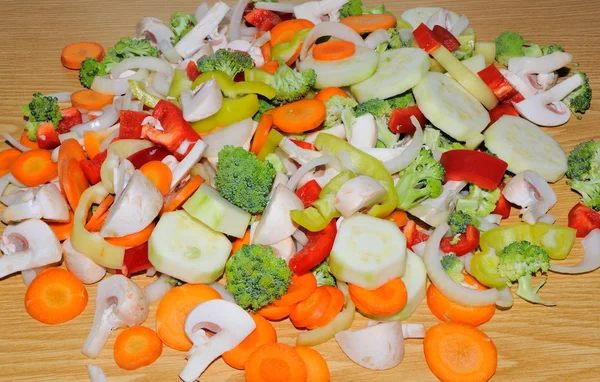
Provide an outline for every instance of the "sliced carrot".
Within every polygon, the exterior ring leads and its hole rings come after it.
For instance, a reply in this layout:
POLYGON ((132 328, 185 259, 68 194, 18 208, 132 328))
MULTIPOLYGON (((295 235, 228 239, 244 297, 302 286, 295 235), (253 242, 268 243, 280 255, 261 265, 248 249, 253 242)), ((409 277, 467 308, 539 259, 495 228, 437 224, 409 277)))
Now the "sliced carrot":
POLYGON ((304 29, 311 28, 315 26, 311 21, 304 19, 293 19, 284 21, 276 25, 270 30, 271 36, 271 41, 270 39, 271 46, 275 45, 279 43, 286 42, 290 41, 296 33, 304 29))
POLYGON ((99 232, 101 229, 109 214, 109 212, 107 211, 101 215, 95 220, 91 220, 86 223, 85 228, 90 232, 99 232))
POLYGON ((78 160, 74 158, 68 160, 66 165, 62 161, 62 172, 59 176, 59 182, 64 193, 73 211, 76 209, 80 198, 84 191, 90 186, 78 160))
POLYGON ((85 148, 85 152, 90 159, 92 159, 100 153, 100 146, 103 141, 110 135, 110 131, 108 132, 104 132, 88 131, 84 133, 83 139, 83 143, 85 148))
POLYGON ((324 121, 326 114, 326 108, 322 101, 314 99, 304 99, 280 106, 271 110, 273 118, 273 124, 283 131, 289 133, 302 133, 317 128, 324 121))
POLYGON ((476 382, 489 380, 496 372, 498 360, 497 351, 493 342, 486 334, 474 327, 457 323, 441 323, 434 326, 427 331, 424 340, 424 350, 426 361, 433 374, 442 381, 467 381, 476 382))
POLYGON ((396 278, 389 281, 378 288, 373 290, 368 290, 357 286, 353 284, 348 284, 350 295, 353 301, 358 303, 366 308, 370 313, 377 315, 389 315, 394 314, 402 310, 406 304, 407 300, 407 291, 404 283, 400 278, 396 278))
POLYGON ((71 101, 72 105, 80 109, 91 110, 99 110, 103 107, 111 103, 112 103, 114 96, 112 95, 100 93, 90 89, 83 89, 72 93, 71 97, 71 101))
POLYGON ((120 237, 109 238, 105 238, 106 241, 110 243, 118 246, 129 247, 134 247, 146 243, 149 239, 154 229, 156 224, 153 222, 146 227, 141 231, 124 236, 120 237))
POLYGON ((161 212, 162 213, 173 211, 180 207, 200 186, 204 181, 203 177, 197 175, 193 177, 185 184, 182 183, 165 198, 165 202, 161 212))
MULTIPOLYGON (((450 321, 470 325, 475 327, 491 320, 495 313, 496 309, 495 305, 481 306, 466 306, 452 301, 446 297, 436 288, 434 284, 430 284, 427 291, 427 304, 432 314, 440 320, 446 322, 450 321)), ((465 282, 477 288, 477 290, 485 290, 488 289, 471 276, 465 273, 465 282)))
POLYGON ((246 230, 246 231, 243 237, 237 239, 233 242, 232 247, 231 254, 235 253, 237 250, 241 249, 243 245, 247 245, 250 244, 250 230, 246 230))
POLYGON ((405 211, 396 210, 386 217, 385 218, 385 219, 390 221, 397 225, 400 228, 405 226, 408 221, 408 217, 405 211))
POLYGON ((54 233, 59 241, 63 241, 67 239, 71 236, 73 225, 73 212, 69 211, 70 215, 69 222, 47 222, 47 223, 54 233))
POLYGON ((287 293, 280 298, 272 303, 276 306, 287 306, 294 305, 305 300, 314 292, 317 287, 317 281, 314 275, 310 272, 300 276, 293 274, 287 293))
POLYGON ((214 299, 221 299, 219 293, 209 286, 202 284, 185 284, 174 288, 165 294, 158 306, 156 313, 156 332, 165 345, 177 350, 186 351, 192 347, 192 343, 185 333, 184 328, 185 317, 199 304, 206 301, 214 299))
POLYGON ((67 69, 80 69, 83 61, 87 58, 93 58, 101 62, 104 57, 105 53, 103 46, 93 42, 78 42, 67 45, 63 48, 61 54, 61 62, 67 69))
POLYGON ((309 329, 313 329, 319 327, 323 327, 330 323, 340 312, 344 306, 345 298, 344 294, 338 289, 334 287, 330 286, 321 286, 326 289, 330 295, 331 299, 329 304, 322 316, 316 320, 311 324, 306 327, 309 329))
POLYGON ((81 281, 71 273, 61 268, 50 268, 40 273, 30 284, 25 295, 25 308, 29 315, 40 322, 48 324, 57 324, 66 322, 76 317, 84 311, 88 301, 88 294, 81 281))
POLYGON ((273 325, 262 316, 253 314, 250 314, 256 325, 256 329, 237 346, 231 350, 224 353, 222 355, 223 360, 230 366, 236 369, 243 370, 250 355, 257 349, 265 344, 277 342, 277 334, 273 325))
POLYGON ((82 160, 88 159, 83 147, 81 145, 76 139, 71 138, 64 141, 59 148, 58 157, 58 172, 60 177, 62 167, 61 163, 68 164, 68 160, 72 158, 76 159, 79 163, 82 160))
POLYGON ((263 317, 271 321, 278 321, 283 319, 289 316, 295 308, 295 305, 279 307, 274 305, 275 304, 270 304, 258 310, 257 313, 263 317))
POLYGON ((290 318, 293 324, 298 328, 305 328, 310 326, 322 317, 330 304, 331 296, 325 287, 318 287, 307 299, 297 304, 294 310, 290 315, 290 318))
POLYGON ((312 54, 314 59, 320 61, 332 61, 339 60, 350 57, 355 54, 356 48, 354 43, 348 41, 340 40, 331 40, 316 45, 313 50, 312 54))
POLYGON ((120 368, 127 370, 132 370, 149 365, 156 361, 162 353, 163 347, 161 340, 153 330, 142 326, 132 326, 122 331, 117 337, 114 344, 113 352, 115 361, 120 368))
POLYGON ((307 369, 308 376, 307 381, 314 382, 330 382, 330 372, 327 363, 322 355, 315 349, 303 346, 296 346, 294 348, 299 356, 300 356, 306 365, 307 369))
POLYGON ((292 382, 304 382, 308 381, 308 373, 306 364, 293 347, 280 343, 270 343, 262 346, 250 355, 246 364, 245 377, 247 382, 277 382, 281 381, 292 382))
POLYGON ((19 142, 23 145, 29 148, 34 149, 39 149, 39 145, 34 141, 32 141, 29 139, 26 131, 24 131, 21 136, 19 142))
POLYGON ((151 180, 153 184, 157 187, 160 192, 165 196, 169 193, 171 186, 172 176, 172 172, 170 168, 164 163, 160 161, 151 161, 144 164, 140 169, 140 170, 147 178, 151 180))
POLYGON ((15 179, 29 187, 34 187, 49 182, 57 176, 57 164, 51 160, 51 151, 40 149, 33 149, 23 153, 12 163, 11 172, 15 178, 15 179))
POLYGON ((397 21, 394 15, 386 14, 365 14, 354 16, 346 17, 340 20, 341 23, 351 28, 359 34, 369 33, 379 29, 388 29, 394 27, 397 21))
POLYGON ((88 224, 94 225, 99 219, 100 221, 100 217, 105 214, 107 215, 108 210, 114 201, 114 196, 109 194, 98 206, 88 221, 85 228, 89 231, 88 224))
POLYGON ((271 42, 269 41, 261 46, 261 52, 265 61, 266 62, 272 61, 271 60, 271 42))
POLYGON ((16 160, 21 154, 20 150, 14 148, 10 148, 0 152, 0 176, 4 175, 9 172, 13 164, 16 160))
POLYGON ((265 143, 268 135, 270 131, 273 124, 273 118, 271 114, 264 113, 260 118, 258 126, 254 135, 250 149, 250 151, 258 155, 265 143))
POLYGON ((279 63, 276 61, 267 61, 259 68, 262 70, 267 72, 271 74, 274 74, 277 70, 279 67, 279 63))
POLYGON ((346 92, 341 89, 337 87, 329 87, 323 89, 319 91, 315 97, 315 99, 325 102, 330 98, 334 96, 339 96, 348 98, 350 97, 346 92))

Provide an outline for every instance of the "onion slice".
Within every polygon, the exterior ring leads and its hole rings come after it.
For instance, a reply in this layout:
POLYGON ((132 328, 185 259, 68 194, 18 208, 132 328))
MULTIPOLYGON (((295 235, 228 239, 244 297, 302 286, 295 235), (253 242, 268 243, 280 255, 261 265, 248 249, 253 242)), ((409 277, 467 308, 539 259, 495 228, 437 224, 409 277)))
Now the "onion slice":
POLYGON ((554 272, 568 274, 577 274, 590 272, 600 268, 600 229, 596 228, 589 233, 581 242, 584 250, 584 259, 576 265, 572 266, 565 266, 550 264, 550 270, 554 272))
POLYGON ((241 37, 241 30, 243 13, 245 9, 249 2, 249 0, 239 0, 234 8, 231 13, 230 22, 229 41, 239 40, 241 37))
POLYGON ((305 246, 308 242, 308 238, 304 232, 299 229, 292 234, 292 237, 299 243, 303 246, 305 246))
POLYGON ((161 274, 159 278, 144 288, 145 293, 149 305, 155 301, 159 301, 168 291, 175 286, 170 282, 172 277, 166 274, 161 274))
POLYGON ((301 166, 292 176, 287 182, 286 187, 295 192, 297 186, 299 182, 303 176, 317 167, 329 163, 332 159, 332 157, 325 155, 314 159, 301 166))
POLYGON ((224 285, 215 282, 208 285, 210 287, 216 291, 218 292, 222 299, 233 303, 237 304, 237 302, 231 293, 226 289, 224 285))
POLYGON ((25 152, 31 150, 31 148, 27 147, 22 144, 15 138, 10 134, 8 133, 3 133, 3 137, 14 147, 22 152, 25 152))
POLYGON ((145 80, 149 73, 147 69, 140 69, 134 74, 130 76, 122 78, 118 78, 114 79, 109 76, 99 76, 95 77, 92 83, 91 89, 100 93, 106 94, 121 95, 127 93, 130 89, 128 80, 142 81, 145 80))
POLYGON ((380 44, 388 41, 388 35, 385 29, 377 29, 369 34, 365 39, 364 41, 367 47, 371 49, 375 49, 380 44))
POLYGON ((111 70, 111 78, 118 78, 123 73, 128 70, 135 69, 145 69, 163 74, 169 76, 173 74, 174 70, 172 66, 167 61, 154 57, 134 57, 125 59, 118 64, 111 70))
POLYGON ((289 13, 294 13, 294 7, 300 4, 295 3, 282 3, 262 2, 255 2, 255 9, 263 9, 276 12, 289 13))
POLYGON ((416 117, 412 116, 411 119, 416 130, 410 143, 403 149, 402 153, 394 158, 383 163, 391 175, 398 172, 410 165, 417 156, 423 144, 423 138, 424 136, 422 128, 416 117))
POLYGON ((216 157, 223 147, 227 145, 231 145, 235 147, 241 147, 251 136, 253 125, 251 117, 243 120, 226 126, 211 133, 203 135, 202 139, 208 146, 204 154, 205 157, 216 157))
POLYGON ((47 97, 53 97, 57 98, 57 102, 61 103, 64 102, 70 102, 71 100, 71 98, 72 92, 60 92, 56 93, 48 94, 47 97))
POLYGON ((171 82, 171 78, 160 73, 154 73, 153 77, 152 75, 151 87, 162 96, 166 97, 169 91, 170 86, 171 82))
POLYGON ((252 42, 251 46, 261 47, 262 46, 268 42, 270 41, 271 37, 270 31, 267 31, 267 32, 263 34, 255 40, 252 42))
POLYGON ((117 122, 119 118, 119 114, 116 109, 112 104, 108 104, 102 108, 103 113, 97 118, 86 123, 75 125, 77 126, 72 127, 71 132, 75 132, 81 137, 83 137, 84 132, 89 130, 95 131, 108 128, 117 122))
POLYGON ((174 48, 171 43, 167 40, 161 40, 158 44, 158 48, 162 53, 165 58, 171 63, 177 64, 181 61, 181 57, 174 48))
POLYGON ((113 140, 119 136, 120 128, 120 124, 117 124, 106 130, 112 130, 106 138, 100 143, 99 148, 100 152, 102 152, 108 149, 113 140))
POLYGON ((351 28, 342 23, 334 22, 324 22, 315 26, 309 33, 304 41, 302 49, 299 56, 300 60, 304 60, 307 56, 309 49, 316 40, 322 37, 329 36, 352 42, 357 46, 365 47, 365 43, 361 36, 351 28))

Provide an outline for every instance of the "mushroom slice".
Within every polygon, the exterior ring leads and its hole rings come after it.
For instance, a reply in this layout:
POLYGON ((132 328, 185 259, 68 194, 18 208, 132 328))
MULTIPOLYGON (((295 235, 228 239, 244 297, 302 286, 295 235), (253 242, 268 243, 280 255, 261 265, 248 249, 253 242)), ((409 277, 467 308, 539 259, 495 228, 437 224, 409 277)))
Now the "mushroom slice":
POLYGON ((203 18, 199 20, 197 25, 190 31, 175 45, 175 49, 183 58, 187 58, 204 45, 202 41, 214 31, 225 17, 230 8, 228 5, 222 2, 217 2, 206 14, 203 18))
POLYGON ((62 249, 66 267, 72 273, 84 284, 92 284, 98 282, 105 276, 106 272, 105 268, 97 264, 83 254, 74 249, 69 238, 63 242, 62 249))
POLYGON ((6 227, 3 233, 0 248, 5 255, 0 258, 0 278, 23 270, 40 267, 61 261, 61 248, 60 243, 51 229, 46 223, 40 220, 30 219, 14 225, 10 225, 6 227))
POLYGON ((544 179, 540 175, 533 171, 529 170, 525 170, 512 178, 501 192, 508 201, 522 207, 522 219, 527 223, 533 225, 543 216, 556 204, 557 200, 556 194, 544 179))
POLYGON ((92 358, 96 358, 104 346, 113 331, 118 328, 138 325, 145 321, 148 315, 148 304, 146 300, 144 292, 132 281, 122 275, 114 275, 105 279, 98 284, 96 302, 96 309, 92 328, 82 348, 82 353, 88 357, 92 358))
POLYGON ((376 145, 378 137, 378 127, 372 114, 365 114, 356 118, 352 123, 352 128, 350 136, 349 143, 355 147, 360 148, 372 148, 376 145))
POLYGON ((172 177, 171 190, 173 190, 189 173, 194 166, 199 163, 201 158, 203 154, 207 148, 207 143, 201 140, 200 140, 195 143, 193 147, 190 151, 175 167, 172 171, 172 177))
POLYGON ((92 365, 93 364, 88 364, 87 366, 88 372, 91 382, 107 382, 107 378, 104 373, 102 369, 98 366, 92 365))
POLYGON ((174 34, 170 28, 161 20, 157 18, 153 17, 144 17, 137 23, 136 28, 136 38, 144 38, 148 40, 155 45, 163 40, 170 41, 174 34))
POLYGON ((204 302, 195 307, 186 318, 184 328, 186 334, 194 344, 188 353, 188 362, 178 376, 185 382, 194 382, 215 359, 238 345, 255 329, 256 325, 249 314, 236 304, 225 300, 218 299, 204 302), (207 329, 215 333, 212 337, 208 337, 204 329, 207 329))
POLYGON ((69 211, 67 203, 63 195, 55 184, 49 183, 39 188, 31 190, 23 195, 23 199, 29 199, 21 203, 16 203, 7 207, 2 216, 2 222, 9 223, 30 219, 43 219, 62 222, 69 222, 69 211))
POLYGON ((290 259, 296 252, 296 247, 294 241, 291 236, 269 246, 274 250, 275 256, 281 258, 288 263, 290 259))
POLYGON ((258 244, 268 245, 276 243, 292 235, 297 230, 297 225, 291 220, 290 213, 291 210, 300 210, 304 209, 304 205, 298 196, 285 186, 280 184, 277 187, 272 197, 268 203, 261 219, 256 228, 254 238, 254 242, 258 244))
POLYGON ((236 50, 248 53, 252 58, 254 62, 256 67, 261 67, 265 62, 264 57, 260 48, 261 47, 254 46, 249 42, 242 40, 235 40, 228 43, 227 48, 229 49, 236 50))
POLYGON ((29 188, 21 188, 11 185, 10 185, 5 192, 0 198, 0 202, 7 206, 10 206, 14 204, 23 203, 34 199, 36 194, 39 190, 39 187, 29 188))
POLYGON ((336 195, 335 202, 335 208, 346 218, 363 209, 383 201, 387 195, 387 191, 381 186, 379 182, 368 176, 362 175, 349 180, 341 186, 336 195))
POLYGON ((184 119, 189 122, 195 122, 210 117, 221 109, 223 97, 220 88, 215 79, 213 79, 200 84, 194 91, 187 89, 183 90, 181 94, 181 102, 183 110, 184 119))

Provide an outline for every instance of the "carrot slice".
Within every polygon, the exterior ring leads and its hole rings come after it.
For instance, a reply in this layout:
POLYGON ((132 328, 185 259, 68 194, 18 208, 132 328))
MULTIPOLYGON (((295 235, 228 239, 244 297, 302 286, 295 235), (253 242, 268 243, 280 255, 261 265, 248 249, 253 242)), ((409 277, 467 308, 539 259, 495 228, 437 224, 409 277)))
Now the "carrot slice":
POLYGON ((329 87, 323 89, 319 91, 315 97, 315 99, 325 102, 330 98, 334 96, 339 96, 347 98, 351 97, 347 93, 341 89, 337 87, 329 87))
POLYGON ((165 197, 169 193, 171 186, 172 176, 172 172, 170 168, 164 163, 160 161, 149 161, 142 166, 140 170, 146 177, 152 181, 152 182, 165 197))
POLYGON ((393 212, 385 218, 385 219, 390 221, 397 225, 400 228, 405 226, 408 221, 408 215, 403 211, 398 210, 393 212))
POLYGON ((101 229, 109 214, 109 212, 108 211, 100 215, 96 220, 90 221, 88 221, 85 226, 86 230, 90 232, 99 232, 101 229))
POLYGON ((248 359, 254 351, 265 344, 277 342, 277 334, 275 329, 271 323, 261 316, 249 313, 256 324, 256 329, 237 346, 231 350, 224 353, 222 355, 223 360, 230 366, 236 369, 244 370, 248 359))
POLYGON ((91 110, 99 110, 103 107, 111 103, 112 103, 114 96, 112 95, 100 93, 90 89, 83 89, 72 93, 71 97, 71 101, 72 105, 80 109, 91 110))
POLYGON ((347 17, 340 20, 341 23, 351 28, 359 34, 369 33, 379 29, 386 29, 394 27, 397 21, 394 15, 387 14, 366 14, 347 17))
POLYGON ((279 67, 279 63, 276 61, 267 61, 258 69, 260 69, 267 72, 267 73, 274 74, 277 70, 279 67))
POLYGON ((272 46, 270 41, 261 46, 260 48, 263 55, 265 62, 267 62, 271 61, 272 58, 271 53, 271 48, 272 46))
POLYGON ((111 132, 107 132, 85 131, 83 138, 83 143, 85 148, 85 152, 90 159, 92 159, 100 153, 100 145, 104 140, 111 132))
POLYGON ((13 164, 16 160, 21 154, 20 150, 14 148, 10 148, 0 152, 0 176, 7 174, 10 170, 13 164))
POLYGON ((304 29, 311 28, 315 26, 311 21, 304 19, 293 19, 284 21, 276 25, 270 30, 271 36, 270 44, 273 46, 279 43, 285 42, 289 42, 294 36, 298 32, 304 29))
POLYGON ((319 327, 323 327, 330 323, 340 312, 344 306, 345 298, 343 293, 338 289, 334 287, 330 286, 323 286, 329 293, 331 298, 330 302, 322 316, 316 320, 306 328, 313 329, 319 327))
POLYGON ((96 225, 98 220, 100 220, 101 216, 107 214, 108 210, 114 201, 114 196, 109 194, 98 206, 86 224, 85 228, 90 231, 88 225, 92 226, 96 225))
POLYGON ((168 195, 165 199, 165 203, 161 212, 162 213, 173 211, 180 207, 200 186, 204 181, 202 177, 198 175, 192 177, 184 186, 183 184, 179 186, 168 195))
POLYGON ((39 145, 34 141, 32 141, 29 139, 26 131, 24 131, 21 136, 19 142, 23 145, 29 148, 34 149, 39 149, 39 145))
POLYGON ((237 250, 241 249, 243 245, 251 244, 250 243, 250 230, 246 230, 246 231, 243 237, 237 239, 233 242, 232 247, 231 254, 235 253, 237 250))
POLYGON ((258 310, 257 313, 263 317, 271 321, 278 321, 283 319, 289 316, 295 308, 295 305, 278 307, 273 304, 270 304, 258 310))
POLYGON ((426 333, 424 341, 424 351, 427 364, 435 376, 443 381, 470 381, 475 382, 488 380, 495 374, 498 362, 497 351, 493 342, 486 334, 474 327, 457 323, 440 323, 429 329, 426 333))
POLYGON ((33 149, 23 153, 12 163, 11 171, 16 180, 29 187, 34 187, 48 182, 55 178, 57 174, 57 164, 51 160, 51 151, 40 149, 33 149))
POLYGON ((80 198, 84 191, 89 187, 89 183, 84 173, 78 160, 71 158, 66 165, 62 162, 62 173, 59 177, 59 182, 64 193, 73 211, 76 209, 80 198))
POLYGON ((326 114, 326 108, 322 101, 314 99, 304 99, 280 106, 271 110, 274 125, 284 132, 291 133, 300 133, 315 129, 324 121, 326 114))
POLYGON ((290 318, 293 324, 298 328, 305 328, 310 326, 322 317, 330 304, 331 296, 325 287, 318 287, 307 299, 297 304, 294 310, 290 315, 290 318))
POLYGON ((404 282, 400 278, 396 278, 389 281, 378 288, 373 290, 368 290, 348 283, 350 295, 353 301, 358 303, 366 308, 370 313, 377 315, 389 315, 394 314, 402 310, 406 304, 408 296, 404 282))
POLYGON ((148 242, 149 239, 154 229, 156 224, 152 222, 141 231, 124 236, 123 237, 105 238, 106 241, 110 243, 118 246, 129 247, 134 247, 142 244, 148 242))
POLYGON ((151 329, 141 326, 132 326, 122 331, 117 337, 114 344, 113 352, 115 361, 120 368, 127 370, 132 370, 149 365, 156 361, 162 353, 163 345, 157 334, 151 329))
POLYGON ((73 225, 73 219, 74 215, 72 211, 69 211, 70 215, 69 222, 47 222, 47 223, 54 233, 59 241, 63 241, 67 239, 71 236, 73 225))
POLYGON ((67 165, 69 159, 74 158, 79 162, 87 159, 86 153, 81 145, 76 139, 71 138, 64 141, 59 148, 58 157, 58 172, 60 176, 62 169, 61 163, 67 165))
POLYGON ((315 349, 303 346, 296 346, 294 348, 298 354, 302 359, 307 366, 307 370, 308 376, 307 381, 314 382, 330 382, 330 372, 327 363, 321 354, 315 349))
POLYGON ((268 135, 270 131, 273 124, 273 118, 271 114, 263 114, 260 119, 258 126, 254 135, 250 149, 250 151, 258 155, 265 143, 268 135))
POLYGON ((71 273, 61 268, 50 268, 40 273, 30 284, 25 295, 25 308, 28 314, 35 319, 43 323, 50 324, 57 324, 66 322, 76 317, 84 311, 88 301, 88 294, 81 281, 71 273))
POLYGON ((305 300, 314 292, 317 287, 317 281, 314 275, 310 272, 300 276, 293 274, 287 292, 280 299, 273 302, 273 305, 278 306, 287 306, 294 305, 305 300))
POLYGON ((270 343, 260 347, 254 352, 250 356, 246 364, 245 377, 247 382, 276 382, 280 381, 293 382, 303 382, 308 381, 308 373, 306 364, 293 347, 280 343, 270 343))
POLYGON ((186 284, 175 288, 167 292, 160 302, 156 312, 156 332, 165 345, 177 350, 186 351, 192 347, 192 343, 188 338, 184 330, 184 323, 187 316, 197 305, 203 302, 214 299, 221 299, 220 295, 212 288, 203 284, 186 284))
POLYGON ((342 40, 330 40, 317 45, 313 49, 313 59, 320 61, 331 61, 340 60, 354 55, 356 48, 355 44, 351 42, 342 40))
POLYGON ((102 46, 93 42, 75 42, 64 47, 61 53, 61 62, 67 69, 80 69, 83 61, 87 58, 93 58, 100 62, 104 58, 105 52, 102 46))
MULTIPOLYGON (((466 306, 452 301, 446 297, 436 288, 434 284, 430 284, 427 291, 427 304, 432 314, 440 320, 446 322, 450 321, 470 325, 475 327, 491 320, 495 313, 496 309, 495 305, 481 306, 466 306)), ((477 290, 485 290, 488 289, 471 276, 465 273, 465 282, 477 288, 477 290)))

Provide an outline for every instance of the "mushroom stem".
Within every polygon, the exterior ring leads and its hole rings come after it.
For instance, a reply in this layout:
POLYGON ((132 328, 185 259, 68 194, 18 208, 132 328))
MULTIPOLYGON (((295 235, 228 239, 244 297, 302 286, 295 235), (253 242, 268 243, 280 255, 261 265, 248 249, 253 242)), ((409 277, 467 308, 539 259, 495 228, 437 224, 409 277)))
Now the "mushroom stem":
POLYGON ((82 348, 82 354, 90 358, 96 358, 104 346, 111 334, 111 333, 118 327, 109 323, 113 314, 115 305, 111 305, 110 307, 102 312, 100 318, 95 316, 92 328, 82 348))

